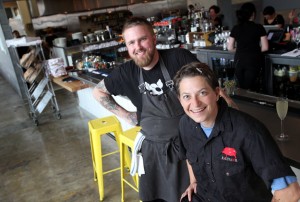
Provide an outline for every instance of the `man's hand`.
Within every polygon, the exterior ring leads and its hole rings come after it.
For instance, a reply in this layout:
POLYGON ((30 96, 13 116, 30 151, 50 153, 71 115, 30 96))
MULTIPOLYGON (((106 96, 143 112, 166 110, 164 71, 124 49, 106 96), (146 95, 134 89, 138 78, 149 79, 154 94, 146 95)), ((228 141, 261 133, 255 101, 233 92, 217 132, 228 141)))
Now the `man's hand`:
POLYGON ((220 97, 223 97, 229 107, 236 108, 234 109, 239 109, 237 105, 228 95, 225 91, 225 89, 220 88, 220 97))
POLYGON ((293 183, 292 183, 286 188, 278 190, 275 191, 273 197, 272 202, 298 202, 299 199, 300 201, 300 187, 298 183, 299 182, 295 182, 293 183))

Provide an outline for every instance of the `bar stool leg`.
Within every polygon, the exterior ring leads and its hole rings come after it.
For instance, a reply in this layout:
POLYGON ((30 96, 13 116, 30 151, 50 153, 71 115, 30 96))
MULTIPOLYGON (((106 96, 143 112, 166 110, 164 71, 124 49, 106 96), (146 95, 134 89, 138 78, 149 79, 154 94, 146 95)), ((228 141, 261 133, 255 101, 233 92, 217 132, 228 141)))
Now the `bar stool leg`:
POLYGON ((125 184, 129 185, 131 188, 138 192, 138 186, 139 181, 137 173, 136 175, 132 177, 134 184, 132 184, 128 181, 125 178, 125 173, 129 173, 131 162, 131 155, 129 151, 129 148, 133 148, 135 138, 137 134, 140 130, 142 128, 138 127, 137 127, 130 129, 120 134, 120 152, 121 182, 121 201, 124 202, 125 200, 125 184))
MULTIPOLYGON (((89 124, 89 131, 91 150, 93 165, 94 176, 94 180, 98 182, 99 196, 101 202, 104 198, 104 175, 115 171, 122 170, 121 172, 122 180, 124 177, 125 169, 130 169, 131 163, 131 156, 129 151, 128 146, 132 145, 134 141, 134 137, 130 137, 130 140, 127 140, 126 145, 122 145, 120 137, 123 133, 120 123, 115 116, 110 116, 89 121, 88 126, 89 124), (114 133, 118 148, 116 151, 104 154, 102 152, 101 138, 103 135, 107 135, 107 133, 114 133), (122 166, 104 171, 103 168, 103 158, 114 154, 116 153, 120 153, 120 158, 122 155, 121 164, 122 166)), ((137 132, 138 132, 136 128, 133 128, 126 133, 136 136, 137 132)), ((125 185, 121 184, 122 192, 122 199, 124 202, 124 186, 125 185)), ((135 185, 137 182, 137 178, 133 178, 135 185)), ((135 186, 131 186, 137 191, 138 191, 135 186)))
POLYGON ((94 177, 94 181, 97 181, 97 174, 95 168, 96 168, 95 165, 95 157, 94 153, 93 144, 92 134, 93 133, 89 132, 90 143, 91 149, 92 160, 93 166, 94 177))
POLYGON ((100 199, 100 201, 103 201, 104 195, 104 189, 103 172, 102 159, 101 136, 97 135, 95 135, 91 138, 93 138, 92 145, 93 145, 94 155, 96 157, 95 160, 96 173, 96 177, 98 184, 100 199))
POLYGON ((123 180, 125 176, 124 168, 123 164, 124 166, 124 160, 123 156, 124 152, 124 145, 122 141, 120 143, 120 154, 121 152, 120 158, 121 156, 120 160, 121 164, 120 162, 121 172, 121 202, 124 202, 124 196, 125 198, 124 193, 124 184, 123 180))

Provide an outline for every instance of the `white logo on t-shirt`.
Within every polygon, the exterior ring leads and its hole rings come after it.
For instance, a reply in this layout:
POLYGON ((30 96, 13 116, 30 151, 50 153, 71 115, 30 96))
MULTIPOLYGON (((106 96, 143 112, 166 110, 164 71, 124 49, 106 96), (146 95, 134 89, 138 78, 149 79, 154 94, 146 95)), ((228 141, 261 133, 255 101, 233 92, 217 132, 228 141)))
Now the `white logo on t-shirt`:
POLYGON ((161 80, 159 79, 157 83, 150 84, 146 82, 145 81, 145 86, 146 90, 148 90, 149 91, 151 95, 159 95, 163 94, 163 84, 161 80))

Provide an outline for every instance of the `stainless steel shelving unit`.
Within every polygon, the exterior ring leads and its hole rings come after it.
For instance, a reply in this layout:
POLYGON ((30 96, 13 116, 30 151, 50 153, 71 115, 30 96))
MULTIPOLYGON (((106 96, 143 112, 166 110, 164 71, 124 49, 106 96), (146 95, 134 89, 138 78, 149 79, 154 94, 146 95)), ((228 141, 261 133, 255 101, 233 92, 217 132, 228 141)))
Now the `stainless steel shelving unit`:
MULTIPOLYGON (((38 64, 39 68, 35 68, 34 76, 28 81, 24 76, 20 76, 21 83, 22 83, 25 90, 25 94, 27 99, 26 103, 29 107, 29 115, 32 119, 35 125, 38 126, 39 124, 38 117, 44 110, 46 106, 50 103, 52 108, 52 110, 57 119, 61 119, 61 116, 56 98, 51 80, 45 66, 45 58, 42 46, 42 40, 38 40, 36 41, 32 41, 28 43, 13 45, 9 47, 16 55, 20 62, 20 58, 18 52, 18 47, 31 47, 35 49, 34 60, 27 66, 31 66, 34 61, 38 64)), ((18 61, 17 65, 22 71, 27 68, 24 68, 18 61)), ((29 70, 27 69, 25 72, 29 70)))

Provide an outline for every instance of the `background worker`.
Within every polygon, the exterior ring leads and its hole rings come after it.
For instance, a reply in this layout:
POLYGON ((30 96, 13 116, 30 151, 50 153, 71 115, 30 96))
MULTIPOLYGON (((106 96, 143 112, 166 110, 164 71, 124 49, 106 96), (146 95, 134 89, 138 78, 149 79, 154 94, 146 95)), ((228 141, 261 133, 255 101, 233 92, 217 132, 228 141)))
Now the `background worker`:
POLYGON ((233 27, 230 34, 229 40, 227 45, 229 51, 235 51, 234 59, 235 75, 237 82, 238 87, 249 90, 258 91, 260 86, 259 79, 264 66, 263 56, 263 52, 267 51, 269 47, 267 36, 264 27, 260 24, 256 24, 254 20, 256 16, 256 9, 253 3, 244 3, 238 11, 236 12, 238 20, 238 24, 233 27))
POLYGON ((264 21, 264 25, 276 25, 280 28, 284 28, 285 24, 285 21, 282 15, 281 14, 277 14, 274 7, 270 6, 266 6, 263 11, 264 21))
POLYGON ((211 23, 212 23, 214 27, 220 27, 218 26, 222 27, 222 21, 224 17, 221 13, 220 15, 220 7, 216 6, 217 5, 212 5, 209 9, 209 19, 211 23))
POLYGON ((15 30, 12 32, 13 38, 21 38, 21 36, 19 32, 20 31, 15 30))
POLYGON ((289 13, 288 16, 289 20, 289 24, 293 26, 294 27, 296 27, 300 25, 300 13, 296 14, 296 9, 292 9, 289 13))

